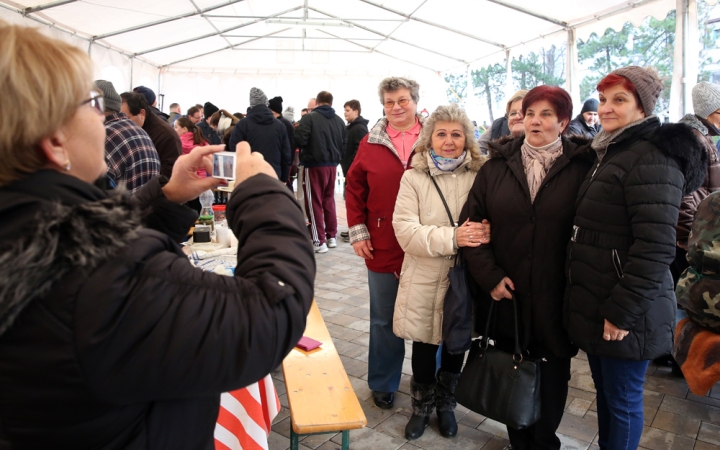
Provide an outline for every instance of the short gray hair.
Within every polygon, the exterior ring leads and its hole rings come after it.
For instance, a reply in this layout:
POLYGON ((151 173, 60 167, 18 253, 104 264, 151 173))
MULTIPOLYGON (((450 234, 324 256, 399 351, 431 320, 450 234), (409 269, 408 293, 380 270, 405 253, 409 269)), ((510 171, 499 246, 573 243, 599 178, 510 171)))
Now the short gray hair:
POLYGON ((418 152, 429 151, 432 147, 432 135, 437 122, 456 122, 461 124, 465 135, 465 144, 464 149, 475 155, 479 154, 479 146, 474 133, 474 127, 466 113, 458 104, 453 103, 446 106, 439 106, 424 122, 418 140, 418 152))
POLYGON ((381 81, 378 87, 378 93, 381 104, 384 104, 384 93, 394 92, 400 89, 405 88, 409 90, 413 101, 417 104, 419 101, 419 84, 413 80, 401 77, 388 77, 381 81))

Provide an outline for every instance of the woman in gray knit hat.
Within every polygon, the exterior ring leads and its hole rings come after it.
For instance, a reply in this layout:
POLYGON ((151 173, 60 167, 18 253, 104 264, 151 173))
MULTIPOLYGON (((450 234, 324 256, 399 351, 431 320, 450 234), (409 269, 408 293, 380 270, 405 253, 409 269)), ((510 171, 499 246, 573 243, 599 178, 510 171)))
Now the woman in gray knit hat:
POLYGON ((669 266, 675 258, 677 213, 683 196, 696 190, 702 182, 708 169, 706 151, 686 124, 661 124, 653 112, 663 85, 654 72, 637 66, 631 66, 616 70, 601 80, 597 87, 599 94, 598 112, 602 128, 591 144, 597 155, 597 162, 584 181, 577 198, 573 235, 568 250, 568 284, 565 297, 564 322, 572 342, 586 352, 596 388, 600 449, 620 450, 637 448, 643 429, 643 381, 649 360, 669 353, 672 347, 676 304, 669 266))

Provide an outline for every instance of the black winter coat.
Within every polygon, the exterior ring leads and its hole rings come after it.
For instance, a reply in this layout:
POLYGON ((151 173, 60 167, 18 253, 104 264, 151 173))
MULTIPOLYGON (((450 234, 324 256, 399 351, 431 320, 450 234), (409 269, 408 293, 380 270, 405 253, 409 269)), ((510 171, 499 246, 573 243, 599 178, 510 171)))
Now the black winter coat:
POLYGON ((147 133, 152 141, 157 151, 161 164, 161 169, 160 174, 168 178, 171 176, 173 167, 175 162, 182 153, 182 144, 179 136, 172 126, 167 123, 167 121, 153 114, 146 114, 145 122, 142 127, 147 133))
POLYGON ((596 135, 601 129, 601 127, 598 122, 598 124, 592 127, 588 126, 582 114, 579 114, 575 119, 570 122, 565 132, 566 135, 574 135, 583 136, 589 139, 593 139, 596 135))
POLYGON ((317 106, 311 113, 306 114, 302 117, 294 135, 295 146, 300 149, 300 164, 306 167, 336 166, 340 163, 347 141, 347 132, 343 120, 335 114, 334 109, 327 105, 317 106))
POLYGON ((675 257, 677 219, 682 196, 697 189, 704 179, 707 167, 705 150, 693 134, 691 128, 683 124, 670 124, 661 126, 657 118, 650 119, 625 131, 610 143, 603 158, 586 177, 577 198, 572 242, 568 248, 568 284, 564 308, 564 322, 573 343, 590 354, 629 360, 649 360, 669 353, 672 348, 676 304, 669 267, 675 257), (603 336, 604 319, 630 333, 621 341, 604 341, 603 336))
POLYGON ((341 165, 343 169, 343 174, 346 176, 358 150, 360 142, 368 133, 367 124, 368 126, 369 121, 361 116, 358 116, 355 120, 347 125, 347 142, 346 149, 341 161, 341 165))
POLYGON ((122 195, 107 196, 103 191, 65 174, 43 170, 0 190, 0 207, 3 219, 0 234, 0 439, 10 441, 13 449, 153 449, 214 449, 213 432, 219 409, 220 394, 253 383, 277 367, 302 335, 312 298, 315 264, 302 213, 285 186, 265 175, 254 176, 236 187, 227 209, 228 221, 241 244, 234 278, 195 269, 173 239, 185 234, 198 215, 185 207, 171 203, 163 197, 157 177, 137 191, 138 206, 122 195), (145 221, 163 232, 140 226, 142 210, 152 211, 145 221))
POLYGON ((257 105, 250 109, 246 117, 237 123, 231 135, 229 142, 230 151, 235 151, 238 142, 246 141, 250 144, 251 150, 261 153, 266 161, 274 168, 279 180, 287 181, 289 171, 292 164, 292 152, 288 138, 288 133, 286 126, 273 116, 272 111, 265 105, 257 105))
MULTIPOLYGON (((207 122, 205 118, 195 125, 201 130, 203 135, 210 145, 218 145, 222 144, 222 139, 219 135, 217 131, 212 128, 207 122)), ((236 147, 231 147, 233 152, 236 147)))
MULTIPOLYGON (((572 357, 578 351, 570 342, 562 323, 563 295, 566 281, 564 272, 566 248, 570 238, 575 211, 574 203, 579 187, 592 164, 593 156, 586 141, 578 138, 573 141, 563 137, 563 153, 552 165, 532 204, 522 160, 521 147, 524 137, 507 137, 490 143, 491 158, 481 169, 471 189, 460 222, 464 222, 467 217, 477 222, 487 218, 492 224, 492 243, 475 248, 464 248, 463 253, 474 279, 484 291, 476 306, 476 330, 483 335, 489 304, 493 301, 488 293, 506 276, 513 280, 520 319, 520 333, 521 347, 536 357, 572 357)), ((503 348, 512 350, 514 325, 513 306, 511 300, 503 300, 496 304, 497 315, 495 332, 490 335, 503 348)))

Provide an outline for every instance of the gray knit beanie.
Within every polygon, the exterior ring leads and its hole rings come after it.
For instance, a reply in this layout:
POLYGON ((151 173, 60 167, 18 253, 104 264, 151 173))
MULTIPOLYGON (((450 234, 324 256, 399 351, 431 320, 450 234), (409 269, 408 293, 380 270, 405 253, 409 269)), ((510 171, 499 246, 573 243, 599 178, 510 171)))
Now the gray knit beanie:
POLYGON ((111 82, 104 80, 96 80, 95 83, 96 88, 102 92, 106 111, 111 111, 116 113, 121 111, 122 100, 111 82))
POLYGON ((629 66, 615 70, 610 73, 622 76, 630 80, 635 87, 641 102, 641 106, 646 116, 646 117, 653 114, 657 101, 663 88, 662 83, 654 70, 644 68, 637 66, 629 66))
POLYGON ((283 117, 289 121, 294 123, 294 107, 290 106, 288 106, 283 113, 283 117))
POLYGON ((250 108, 258 105, 268 105, 268 99, 264 92, 257 88, 253 87, 250 91, 249 100, 250 108))
POLYGON ((700 82, 693 88, 692 93, 693 108, 696 115, 704 119, 705 119, 720 108, 720 86, 718 85, 707 82, 700 82))

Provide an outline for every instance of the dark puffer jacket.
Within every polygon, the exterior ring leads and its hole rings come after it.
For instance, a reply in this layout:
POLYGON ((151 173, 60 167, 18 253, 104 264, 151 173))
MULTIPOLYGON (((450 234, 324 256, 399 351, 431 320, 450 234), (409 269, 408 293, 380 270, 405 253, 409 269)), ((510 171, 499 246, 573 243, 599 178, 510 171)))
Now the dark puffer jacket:
POLYGON ((672 347, 676 304, 669 267, 675 256, 676 233, 675 228, 682 196, 697 189, 704 179, 707 167, 705 150, 690 128, 682 124, 661 125, 656 117, 650 119, 626 130, 608 145, 606 154, 588 175, 581 188, 577 200, 572 241, 568 249, 568 281, 564 309, 564 322, 573 343, 590 354, 632 360, 648 360, 669 353, 672 347), (604 341, 603 336, 604 319, 630 333, 621 341, 604 341))
MULTIPOLYGON (((535 357, 571 357, 577 353, 577 348, 572 345, 562 324, 562 309, 565 284, 565 250, 570 238, 575 211, 574 204, 578 190, 592 164, 594 154, 589 147, 588 141, 581 138, 563 139, 563 152, 550 169, 532 204, 522 160, 521 147, 525 136, 516 138, 506 137, 490 143, 491 158, 480 170, 470 191, 466 205, 460 218, 462 224, 466 218, 478 222, 487 218, 492 224, 492 243, 475 248, 464 248, 463 253, 471 273, 484 292, 481 298, 477 299, 476 331, 483 333, 486 321, 486 312, 492 300, 488 293, 507 275, 514 283, 519 315, 521 347, 535 357)), ((514 320, 512 300, 496 302, 497 317, 495 331, 491 336, 501 348, 512 350, 514 339, 514 320)))
POLYGON ((263 104, 252 107, 245 118, 238 122, 233 131, 228 145, 230 150, 234 152, 238 143, 246 140, 250 145, 252 151, 261 153, 266 161, 275 169, 278 179, 286 181, 292 162, 292 155, 291 145, 288 138, 288 131, 283 123, 274 117, 270 108, 263 104))
POLYGON ((293 137, 295 146, 300 149, 300 164, 306 167, 337 166, 340 162, 345 151, 347 140, 347 131, 343 120, 335 114, 335 110, 326 104, 317 107, 310 113, 302 117, 293 137))
POLYGON ((8 440, 14 449, 96 449, 101 450, 214 449, 213 432, 219 409, 220 393, 253 383, 277 367, 302 335, 313 294, 315 263, 301 210, 284 185, 264 175, 257 175, 238 185, 227 208, 229 223, 241 244, 234 278, 196 270, 172 239, 184 235, 197 216, 189 209, 166 201, 156 178, 138 190, 139 206, 120 195, 107 196, 102 190, 65 174, 43 170, 0 190, 0 209, 3 219, 0 236, 0 441, 8 440), (153 229, 141 227, 141 213, 146 207, 153 213, 145 220, 153 229))
POLYGON ((583 136, 589 139, 593 139, 596 135, 601 129, 601 127, 599 123, 592 127, 587 124, 582 114, 579 114, 576 118, 569 123, 564 133, 564 134, 568 135, 572 135, 583 136))

